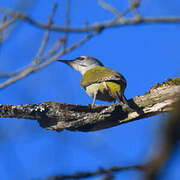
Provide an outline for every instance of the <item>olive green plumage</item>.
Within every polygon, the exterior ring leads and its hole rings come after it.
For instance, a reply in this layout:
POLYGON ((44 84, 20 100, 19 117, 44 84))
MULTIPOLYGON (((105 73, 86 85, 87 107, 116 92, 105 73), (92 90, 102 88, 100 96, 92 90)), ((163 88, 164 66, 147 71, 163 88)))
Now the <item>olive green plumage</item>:
POLYGON ((125 79, 121 74, 116 71, 112 69, 107 68, 103 66, 97 66, 87 71, 83 76, 81 80, 81 86, 84 88, 94 83, 98 83, 106 81, 119 81, 117 82, 124 84, 122 85, 126 87, 126 81, 125 79))
POLYGON ((82 74, 83 76, 81 80, 81 87, 85 89, 89 96, 93 97, 93 99, 92 108, 95 104, 95 100, 97 99, 110 102, 118 100, 119 103, 123 103, 128 105, 127 101, 124 95, 124 91, 126 87, 126 81, 124 77, 119 73, 115 70, 104 67, 102 63, 97 59, 93 57, 89 56, 81 56, 72 60, 57 60, 59 61, 66 64, 70 66, 74 69, 82 74))
POLYGON ((124 96, 124 90, 126 87, 126 81, 124 77, 121 74, 114 70, 101 66, 97 66, 87 71, 83 76, 81 80, 81 87, 85 89, 88 94, 93 97, 96 95, 96 99, 97 99, 110 102, 117 100, 120 102, 121 101, 127 104, 127 102, 124 96))

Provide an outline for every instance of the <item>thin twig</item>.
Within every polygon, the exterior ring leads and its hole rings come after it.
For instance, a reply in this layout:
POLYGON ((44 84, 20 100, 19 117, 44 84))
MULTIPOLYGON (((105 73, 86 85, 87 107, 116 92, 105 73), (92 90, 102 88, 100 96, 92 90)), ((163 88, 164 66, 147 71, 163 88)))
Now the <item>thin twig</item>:
POLYGON ((44 55, 41 59, 47 59, 51 57, 56 54, 58 50, 60 47, 61 46, 64 44, 65 38, 63 37, 61 38, 59 38, 54 45, 54 47, 53 48, 49 50, 49 52, 44 55))
POLYGON ((68 30, 70 23, 70 12, 71 0, 69 0, 67 1, 66 12, 66 26, 65 24, 66 29, 64 38, 63 49, 65 49, 67 45, 68 39, 68 30))
MULTIPOLYGON (((64 40, 62 37, 61 39, 57 40, 57 41, 52 49, 42 57, 40 59, 41 62, 46 60, 50 58, 57 53, 58 48, 63 44, 64 40)), ((12 72, 2 73, 0 74, 0 78, 10 78, 16 76, 24 71, 26 71, 24 70, 30 67, 32 67, 32 63, 30 64, 25 67, 15 71, 16 72, 12 72)), ((34 61, 37 59, 35 58, 33 61, 34 61)))
POLYGON ((143 171, 143 166, 139 165, 134 165, 136 166, 132 166, 116 167, 112 167, 108 169, 100 169, 96 171, 88 172, 81 172, 70 175, 65 175, 53 176, 46 179, 46 180, 50 180, 54 178, 54 179, 58 180, 73 179, 78 179, 91 177, 99 175, 103 175, 106 174, 104 175, 111 173, 113 173, 126 170, 134 170, 134 169, 136 170, 143 171))
POLYGON ((6 21, 5 23, 1 24, 0 29, 0 31, 4 30, 4 29, 13 23, 18 19, 16 18, 18 17, 14 16, 13 17, 6 21))
POLYGON ((96 32, 89 35, 85 36, 83 39, 76 43, 72 45, 68 48, 64 50, 63 50, 51 58, 47 61, 43 63, 38 66, 31 66, 31 65, 26 68, 19 74, 14 77, 11 78, 0 84, 0 89, 6 87, 11 84, 34 72, 37 72, 35 71, 39 70, 53 62, 62 56, 66 53, 67 53, 73 50, 86 42, 90 39, 98 34, 100 32, 96 32))
MULTIPOLYGON (((3 30, 0 30, 0 46, 2 44, 3 40, 3 30)), ((6 16, 3 16, 2 19, 2 25, 6 22, 7 18, 6 20, 6 16)))
MULTIPOLYGON (((48 41, 49 35, 49 30, 48 28, 45 32, 43 40, 39 49, 35 58, 32 62, 32 63, 25 67, 18 70, 14 72, 4 73, 0 74, 0 78, 8 78, 16 76, 21 73, 26 72, 25 74, 29 72, 27 70, 28 68, 32 69, 33 66, 39 63, 44 60, 46 60, 46 59, 51 56, 49 56, 46 58, 40 58, 40 56, 41 56, 48 41)), ((48 19, 48 24, 49 28, 51 27, 52 23, 52 19, 54 16, 55 12, 57 8, 57 4, 54 4, 53 9, 52 7, 52 12, 48 19)), ((52 52, 51 55, 53 55, 52 52)))
POLYGON ((121 14, 118 9, 109 4, 103 0, 98 0, 98 1, 102 8, 103 8, 109 11, 115 15, 116 16, 120 16, 121 14))
MULTIPOLYGON (((62 56, 67 53, 70 52, 78 47, 82 45, 95 36, 101 32, 96 32, 94 33, 86 35, 83 39, 82 39, 78 42, 72 45, 64 50, 63 50, 53 57, 44 63, 34 69, 36 71, 46 66, 55 61, 62 56)), ((0 87, 1 89, 1 85, 0 87)))
MULTIPOLYGON (((146 24, 173 23, 180 23, 180 17, 171 16, 165 17, 143 17, 139 18, 127 19, 123 18, 123 21, 117 21, 117 18, 103 23, 100 23, 86 27, 72 27, 74 28, 69 27, 68 30, 66 27, 56 26, 52 26, 49 28, 50 27, 46 24, 41 23, 23 14, 19 13, 0 7, 0 11, 1 11, 5 14, 10 15, 31 24, 37 27, 44 29, 48 29, 48 28, 52 31, 65 32, 67 31, 73 33, 87 33, 87 31, 95 31, 99 30, 100 27, 108 28, 113 27, 118 27, 132 25, 146 24)), ((125 12, 120 14, 123 14, 119 17, 118 18, 125 15, 132 10, 132 7, 130 7, 123 11, 125 12)))
POLYGON ((40 57, 42 54, 44 50, 49 38, 49 34, 50 28, 53 23, 53 22, 52 20, 55 14, 57 8, 57 4, 53 4, 55 5, 53 6, 51 14, 48 19, 48 24, 49 28, 45 31, 43 40, 38 52, 36 56, 36 57, 32 63, 34 65, 39 63, 40 61, 40 57))
MULTIPOLYGON (((180 23, 180 17, 163 17, 155 18, 157 17, 140 18, 124 19, 124 17, 122 21, 121 17, 125 16, 128 13, 134 8, 137 8, 138 4, 139 3, 135 3, 129 7, 122 12, 119 16, 114 18, 111 20, 104 23, 100 23, 95 25, 82 27, 83 28, 73 28, 67 27, 60 27, 50 26, 48 22, 48 24, 43 24, 36 21, 23 14, 19 13, 0 7, 0 11, 4 13, 25 21, 30 23, 35 26, 38 27, 44 28, 48 30, 53 30, 65 32, 85 32, 85 33, 89 32, 86 37, 68 48, 58 53, 56 53, 61 44, 65 39, 61 41, 47 54, 43 57, 41 57, 39 61, 44 61, 50 58, 49 60, 45 62, 38 66, 32 68, 31 69, 32 63, 26 67, 18 71, 10 73, 0 75, 0 77, 11 77, 13 78, 9 79, 0 85, 0 89, 1 88, 5 87, 11 83, 16 81, 21 78, 46 66, 54 61, 58 58, 82 44, 99 33, 106 28, 114 27, 118 27, 128 25, 133 25, 145 23, 180 23), (16 77, 12 76, 16 75, 16 77), (26 69, 30 68, 29 70, 26 69)), ((43 50, 45 45, 44 45, 48 38, 47 39, 47 34, 46 34, 41 47, 38 54, 42 54, 42 50, 43 50)))
POLYGON ((131 12, 132 10, 132 12, 135 17, 136 18, 140 18, 141 17, 139 11, 138 13, 138 9, 137 9, 140 5, 141 0, 128 0, 130 5, 131 8, 132 6, 131 12))

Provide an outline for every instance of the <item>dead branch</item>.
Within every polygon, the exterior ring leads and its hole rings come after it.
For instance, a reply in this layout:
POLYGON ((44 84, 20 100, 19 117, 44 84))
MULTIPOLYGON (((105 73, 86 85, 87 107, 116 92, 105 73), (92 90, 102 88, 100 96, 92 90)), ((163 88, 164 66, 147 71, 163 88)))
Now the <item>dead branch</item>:
POLYGON ((176 78, 174 79, 170 79, 160 85, 151 88, 145 95, 137 96, 132 99, 128 101, 130 108, 126 106, 122 106, 118 103, 107 106, 97 106, 92 109, 91 106, 76 105, 66 104, 65 103, 61 104, 54 102, 50 101, 38 104, 12 105, 0 105, 0 117, 21 118, 35 120, 39 122, 41 127, 52 130, 60 131, 65 129, 73 131, 77 130, 86 132, 99 130, 111 127, 141 119, 165 112, 169 112, 172 111, 174 102, 175 102, 180 91, 180 78, 176 78))

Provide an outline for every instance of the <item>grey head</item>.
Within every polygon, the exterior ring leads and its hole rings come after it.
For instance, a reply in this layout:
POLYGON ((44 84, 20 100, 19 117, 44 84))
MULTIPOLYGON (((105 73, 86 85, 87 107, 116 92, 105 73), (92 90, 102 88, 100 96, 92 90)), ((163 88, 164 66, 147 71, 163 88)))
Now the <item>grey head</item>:
POLYGON ((67 64, 77 71, 81 73, 82 75, 87 71, 97 66, 104 66, 99 60, 93 57, 89 56, 81 56, 79 57, 78 57, 73 60, 57 60, 60 62, 67 64))

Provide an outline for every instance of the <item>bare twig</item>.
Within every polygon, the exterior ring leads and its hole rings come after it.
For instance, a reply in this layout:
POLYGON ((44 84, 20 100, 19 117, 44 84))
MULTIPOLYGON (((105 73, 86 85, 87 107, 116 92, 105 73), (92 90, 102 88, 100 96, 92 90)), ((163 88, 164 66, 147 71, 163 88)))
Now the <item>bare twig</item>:
POLYGON ((61 46, 62 46, 65 40, 63 36, 62 38, 59 38, 54 45, 54 47, 53 48, 49 50, 50 51, 46 53, 41 59, 48 59, 57 53, 57 52, 60 47, 61 46))
MULTIPOLYGON (((75 43, 69 47, 64 50, 63 50, 44 63, 39 66, 39 67, 33 69, 36 71, 48 65, 64 55, 65 54, 72 51, 73 50, 77 48, 82 45, 95 36, 101 32, 95 32, 90 34, 89 34, 84 37, 84 38, 79 41, 80 42, 75 43)), ((1 89, 1 85, 0 87, 1 89)))
POLYGON ((141 5, 140 4, 141 0, 128 0, 130 5, 131 8, 132 6, 131 12, 132 10, 132 12, 135 17, 136 18, 140 18, 141 17, 139 13, 137 8, 141 5))
POLYGON ((43 40, 38 52, 35 59, 32 61, 32 65, 38 64, 40 61, 40 57, 42 54, 47 43, 49 38, 49 34, 50 28, 53 23, 53 22, 52 20, 55 14, 55 12, 57 8, 57 4, 53 4, 55 5, 53 6, 51 14, 48 19, 48 24, 49 28, 45 31, 43 40))
MULTIPOLYGON (((3 30, 4 29, 0 30, 0 46, 2 44, 3 40, 3 30)), ((1 26, 2 25, 7 21, 5 20, 7 20, 5 15, 4 17, 3 15, 2 20, 1 26)))
POLYGON ((18 19, 16 18, 18 17, 14 16, 12 17, 2 24, 0 26, 0 31, 4 30, 4 29, 13 23, 18 19))
MULTIPOLYGON (((32 62, 32 63, 25 67, 16 71, 17 72, 10 72, 8 73, 0 74, 0 78, 7 78, 14 77, 20 74, 20 73, 27 72, 28 68, 32 69, 32 67, 40 62, 40 61, 45 60, 45 58, 41 58, 40 60, 40 57, 43 52, 48 40, 49 34, 49 30, 48 28, 45 32, 43 40, 38 52, 37 53, 36 57, 35 58, 32 62)), ((57 6, 57 4, 54 4, 51 15, 50 16, 48 20, 48 26, 50 27, 52 24, 52 19, 55 13, 57 6)))
POLYGON ((90 172, 80 172, 70 175, 65 175, 53 176, 46 179, 46 180, 50 180, 54 178, 54 179, 58 180, 73 179, 78 179, 91 177, 99 175, 105 175, 114 173, 119 172, 126 170, 134 170, 143 171, 143 166, 139 165, 136 165, 132 166, 112 167, 108 169, 104 169, 100 168, 99 170, 90 172))
POLYGON ((43 63, 38 66, 32 66, 31 64, 25 68, 19 73, 21 74, 16 74, 18 75, 12 77, 4 82, 0 84, 0 89, 6 87, 11 84, 17 81, 18 80, 19 80, 32 73, 37 71, 37 70, 41 69, 46 66, 53 62, 62 56, 66 53, 67 53, 73 50, 86 42, 90 39, 95 36, 99 33, 101 32, 96 32, 94 33, 93 33, 89 35, 85 36, 85 38, 84 38, 78 42, 72 45, 64 50, 61 51, 57 54, 51 58, 47 61, 43 63))
POLYGON ((114 14, 114 15, 118 17, 119 16, 121 16, 121 14, 118 9, 109 4, 103 0, 98 0, 98 1, 102 8, 103 8, 109 11, 114 14))
MULTIPOLYGON (((66 27, 56 26, 51 26, 50 29, 52 31, 66 32, 66 31, 73 33, 87 33, 87 31, 98 31, 102 26, 103 28, 118 27, 131 25, 148 24, 154 24, 165 23, 163 24, 172 23, 180 23, 180 17, 173 17, 167 16, 169 17, 143 17, 139 18, 127 19, 123 18, 123 21, 118 21, 117 23, 117 17, 116 19, 111 20, 103 23, 99 23, 94 25, 90 25, 87 27, 72 27, 74 28, 69 27, 67 31, 67 28, 66 27)), ((10 15, 33 25, 40 28, 44 29, 48 29, 50 27, 46 24, 44 24, 37 21, 23 14, 19 13, 0 7, 0 11, 1 11, 5 14, 10 15)), ((128 7, 125 11, 124 9, 124 13, 121 13, 121 16, 119 18, 123 17, 126 14, 131 11, 133 7, 128 7)))
MULTIPOLYGON (((120 14, 111 20, 104 23, 99 23, 95 25, 82 27, 83 28, 70 28, 69 25, 69 16, 70 0, 67 5, 66 26, 67 27, 57 27, 53 26, 49 19, 48 24, 43 24, 36 21, 21 13, 19 13, 0 7, 0 11, 1 11, 5 14, 10 15, 14 18, 17 18, 36 26, 37 27, 43 28, 47 29, 43 41, 35 59, 33 60, 31 64, 26 67, 15 72, 3 74, 0 74, 1 79, 2 78, 13 77, 6 81, 1 84, 0 83, 0 88, 1 88, 5 87, 18 80, 21 79, 27 75, 40 69, 46 66, 62 56, 66 53, 71 51, 87 41, 98 34, 103 30, 106 28, 114 27, 118 27, 128 25, 132 25, 144 23, 180 23, 180 17, 163 17, 155 18, 157 17, 139 18, 135 18, 129 19, 121 18, 123 17, 133 9, 135 9, 139 6, 140 0, 135 0, 131 5, 120 14), (44 57, 40 57, 43 51, 48 40, 48 35, 50 30, 59 31, 65 32, 66 34, 64 38, 61 38, 62 41, 57 41, 54 48, 51 49, 44 57), (85 38, 67 48, 65 48, 65 44, 63 50, 58 53, 57 51, 62 44, 62 43, 66 44, 67 38, 67 34, 70 32, 85 32, 85 33, 89 32, 85 38), (35 63, 36 67, 32 67, 35 63)), ((52 15, 53 17, 53 14, 55 10, 53 10, 52 15)))
POLYGON ((66 45, 67 47, 68 37, 68 30, 70 23, 70 12, 71 0, 69 0, 67 1, 66 12, 66 26, 65 24, 66 29, 64 39, 63 48, 65 51, 66 45))

